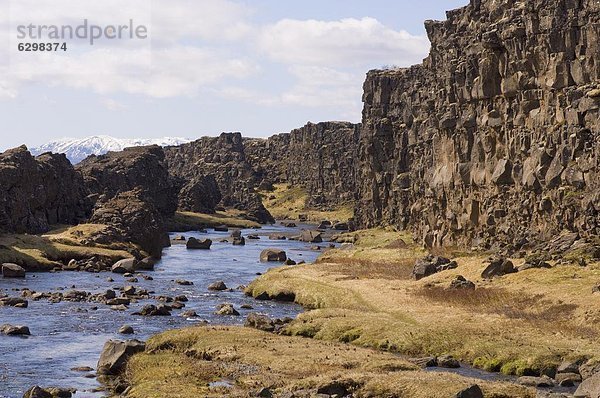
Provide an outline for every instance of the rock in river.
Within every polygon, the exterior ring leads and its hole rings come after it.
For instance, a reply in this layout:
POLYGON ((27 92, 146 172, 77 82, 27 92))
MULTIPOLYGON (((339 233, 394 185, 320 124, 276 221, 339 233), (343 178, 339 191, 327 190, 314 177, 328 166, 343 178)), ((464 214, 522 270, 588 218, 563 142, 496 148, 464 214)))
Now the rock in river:
POLYGON ((122 274, 131 273, 135 272, 137 261, 135 258, 128 258, 130 259, 125 259, 121 260, 116 263, 111 267, 111 271, 114 273, 122 274))
POLYGON ((311 243, 319 243, 323 242, 322 235, 319 231, 303 231, 300 238, 301 241, 311 243))
POLYGON ((276 249, 266 249, 261 252, 260 257, 260 261, 263 262, 284 262, 287 258, 286 252, 282 250, 276 249))
POLYGON ((123 325, 119 330, 118 332, 121 334, 133 334, 134 332, 134 328, 129 325, 123 325))
POLYGON ((186 244, 186 248, 189 249, 207 250, 211 248, 212 242, 210 239, 199 240, 193 237, 190 237, 187 242, 186 244))
POLYGON ((10 263, 5 263, 3 264, 2 265, 2 276, 5 278, 24 278, 25 276, 25 272, 26 272, 24 268, 16 264, 10 263))
POLYGON ((53 398, 52 394, 45 389, 42 388, 38 386, 35 386, 30 388, 24 393, 23 398, 53 398))
POLYGON ((99 375, 118 375, 123 370, 127 360, 133 355, 145 351, 145 343, 137 340, 130 340, 124 341, 114 340, 110 340, 105 343, 97 367, 99 375))
POLYGON ((217 315, 229 315, 238 316, 240 315, 238 311, 234 308, 232 304, 226 303, 222 304, 221 304, 217 307, 217 311, 214 313, 217 315))
POLYGON ((0 332, 3 334, 10 336, 16 336, 29 335, 31 334, 29 328, 26 326, 15 326, 7 324, 0 326, 0 332))
POLYGON ((222 291, 227 290, 227 288, 226 284, 222 281, 218 281, 213 283, 208 286, 208 290, 215 291, 222 291))

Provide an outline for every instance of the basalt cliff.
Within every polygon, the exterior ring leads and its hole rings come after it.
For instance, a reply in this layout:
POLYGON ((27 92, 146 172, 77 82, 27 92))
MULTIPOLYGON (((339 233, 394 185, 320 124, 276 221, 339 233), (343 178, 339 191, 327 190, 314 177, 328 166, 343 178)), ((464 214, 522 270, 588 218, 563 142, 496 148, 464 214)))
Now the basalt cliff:
POLYGON ((431 44, 431 51, 423 63, 406 69, 370 71, 364 84, 363 124, 358 151, 356 216, 359 224, 365 227, 387 224, 413 229, 417 238, 429 246, 464 244, 506 248, 512 251, 568 231, 582 238, 600 234, 600 114, 600 3, 596 0, 553 0, 511 1, 472 0, 468 6, 447 13, 447 21, 427 21, 425 25, 431 44))

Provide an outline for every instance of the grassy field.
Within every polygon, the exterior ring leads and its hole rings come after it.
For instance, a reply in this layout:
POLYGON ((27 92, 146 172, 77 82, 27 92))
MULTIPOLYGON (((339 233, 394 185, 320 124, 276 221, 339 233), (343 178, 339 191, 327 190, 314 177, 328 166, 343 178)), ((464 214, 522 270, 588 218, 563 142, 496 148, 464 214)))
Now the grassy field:
POLYGON ((102 230, 106 226, 91 224, 83 224, 73 227, 61 226, 41 236, 24 234, 6 234, 0 235, 0 263, 10 262, 22 265, 29 269, 51 269, 56 266, 61 266, 63 262, 67 262, 73 259, 85 259, 95 256, 106 257, 114 261, 132 256, 125 249, 134 248, 132 244, 120 244, 102 245, 85 243, 85 239, 94 233, 102 230))
POLYGON ((301 187, 292 187, 287 184, 274 184, 274 191, 265 191, 260 193, 264 205, 275 219, 282 219, 297 220, 301 214, 307 215, 307 221, 318 222, 325 220, 331 220, 346 221, 353 216, 353 209, 352 205, 342 206, 334 209, 322 210, 312 208, 308 206, 308 193, 301 187))
POLYGON ((287 329, 288 334, 311 337, 321 340, 350 342, 355 345, 389 350, 412 356, 448 354, 485 369, 516 375, 550 373, 565 358, 600 358, 600 351, 596 343, 600 330, 597 326, 600 318, 600 295, 591 292, 600 279, 600 264, 591 264, 586 267, 563 265, 548 269, 532 269, 485 282, 480 275, 486 264, 482 255, 457 257, 458 268, 417 281, 409 277, 415 259, 423 255, 423 250, 409 243, 408 236, 388 230, 356 232, 349 240, 357 241, 352 249, 327 252, 316 264, 274 269, 257 279, 247 289, 255 296, 265 291, 272 295, 282 291, 295 293, 297 302, 315 310, 301 314, 287 329), (447 288, 453 278, 459 274, 476 283, 476 291, 451 290, 447 288))
POLYGON ((128 365, 126 375, 132 386, 127 396, 139 398, 161 398, 166 396, 182 398, 211 397, 242 397, 255 396, 261 388, 266 387, 277 397, 293 391, 297 397, 309 396, 312 391, 325 389, 335 383, 343 386, 357 397, 382 397, 447 398, 476 382, 481 386, 487 397, 533 398, 535 393, 525 388, 507 384, 479 382, 456 375, 426 372, 392 354, 354 347, 346 344, 270 334, 243 327, 198 327, 163 333, 150 339, 145 354, 135 355, 128 365), (228 387, 211 385, 212 382, 228 382, 228 387))
POLYGON ((213 214, 208 214, 178 211, 173 218, 167 222, 168 229, 173 232, 184 232, 190 230, 195 230, 203 228, 225 225, 229 227, 242 228, 260 228, 260 224, 250 220, 244 219, 241 212, 232 209, 221 212, 217 212, 213 214))

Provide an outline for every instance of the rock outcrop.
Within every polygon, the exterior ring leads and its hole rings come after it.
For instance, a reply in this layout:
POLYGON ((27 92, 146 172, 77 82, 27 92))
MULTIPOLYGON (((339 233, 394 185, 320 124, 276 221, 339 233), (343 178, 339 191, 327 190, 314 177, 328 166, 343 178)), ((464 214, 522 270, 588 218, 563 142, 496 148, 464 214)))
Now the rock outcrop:
POLYGON ((77 165, 76 169, 82 174, 87 189, 91 194, 97 205, 102 205, 122 193, 137 189, 139 199, 149 203, 163 216, 172 216, 177 208, 177 188, 166 167, 164 151, 160 146, 152 146, 127 148, 120 152, 110 152, 105 155, 96 156, 92 155, 77 165))
MULTIPOLYGON (((170 240, 161 214, 154 206, 152 202, 145 201, 145 195, 141 189, 120 193, 100 206, 96 208, 90 220, 91 223, 109 225, 108 233, 106 230, 102 233, 108 236, 95 237, 96 241, 105 243, 124 242, 132 242, 136 244, 149 255, 157 258, 161 258, 162 248, 170 246, 170 240)), ((144 256, 140 253, 131 253, 140 258, 144 256)))
POLYGON ((87 194, 81 178, 64 155, 46 153, 34 158, 24 145, 0 154, 0 229, 7 232, 30 233, 40 233, 48 231, 51 224, 73 224, 83 220, 88 216, 91 208, 89 203, 86 199, 87 194))
POLYGON ((422 64, 405 69, 370 71, 364 85, 363 125, 359 146, 357 222, 364 227, 386 224, 413 228, 416 237, 429 246, 460 243, 517 250, 539 240, 547 240, 564 230, 575 231, 583 238, 600 234, 600 114, 600 2, 593 0, 547 0, 515 1, 471 0, 468 6, 447 13, 447 22, 427 21, 425 25, 431 44, 431 52, 422 64))
POLYGON ((263 205, 261 200, 255 189, 256 180, 253 169, 246 159, 242 137, 240 133, 224 133, 217 137, 204 137, 196 141, 176 147, 170 147, 165 149, 166 156, 169 172, 178 179, 180 190, 178 205, 181 210, 196 211, 214 211, 216 206, 231 207, 244 211, 247 218, 263 223, 274 222, 273 218, 263 205))

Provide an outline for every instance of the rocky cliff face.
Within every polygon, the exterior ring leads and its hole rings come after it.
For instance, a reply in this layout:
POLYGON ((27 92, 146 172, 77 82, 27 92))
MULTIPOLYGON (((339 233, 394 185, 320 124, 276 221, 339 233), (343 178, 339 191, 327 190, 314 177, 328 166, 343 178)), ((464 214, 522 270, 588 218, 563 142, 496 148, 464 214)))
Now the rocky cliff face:
POLYGON ((360 125, 344 122, 322 122, 315 124, 311 123, 290 132, 273 136, 265 140, 257 139, 249 139, 245 141, 245 149, 247 158, 254 168, 256 179, 264 187, 280 182, 286 182, 294 186, 303 186, 309 194, 309 205, 315 207, 334 206, 353 202, 355 190, 355 170, 356 154, 360 125))
POLYGON ((89 217, 90 205, 86 200, 86 193, 81 176, 77 174, 70 163, 64 155, 51 154, 47 153, 34 158, 24 145, 0 154, 0 229, 8 232, 29 233, 39 233, 46 232, 51 224, 74 224, 89 217))
POLYGON ((460 242, 488 246, 503 246, 518 249, 529 242, 551 237, 566 229, 584 236, 600 234, 600 120, 600 3, 596 0, 472 0, 468 6, 447 13, 447 22, 426 21, 426 28, 433 48, 423 64, 406 69, 369 72, 364 87, 363 127, 359 148, 357 219, 365 227, 382 223, 414 228, 417 236, 430 246, 460 242))
POLYGON ((201 211, 214 210, 216 204, 225 207, 231 207, 245 211, 248 217, 262 223, 273 222, 273 218, 264 207, 259 196, 255 191, 255 176, 251 165, 247 162, 242 138, 240 133, 224 133, 217 137, 204 137, 191 143, 165 149, 166 159, 170 173, 178 179, 181 188, 178 201, 180 210, 201 211))
POLYGON ((121 193, 137 189, 139 198, 151 204, 163 216, 172 216, 177 208, 177 188, 166 167, 164 151, 160 146, 152 146, 127 148, 123 151, 117 152, 110 152, 105 155, 96 156, 92 155, 77 165, 76 169, 82 174, 87 190, 91 193, 94 200, 100 203, 105 203, 121 193))

